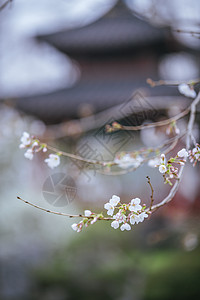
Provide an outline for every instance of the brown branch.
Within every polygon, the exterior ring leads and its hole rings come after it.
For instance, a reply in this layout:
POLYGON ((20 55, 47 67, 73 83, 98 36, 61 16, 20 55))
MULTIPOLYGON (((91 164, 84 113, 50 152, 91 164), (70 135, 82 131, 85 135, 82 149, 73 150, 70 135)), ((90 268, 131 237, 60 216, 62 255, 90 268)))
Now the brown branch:
POLYGON ((153 198, 154 192, 154 190, 150 180, 150 177, 149 176, 145 177, 147 178, 147 181, 150 187, 151 191, 151 197, 150 195, 151 201, 149 209, 149 213, 150 212, 154 201, 154 196, 153 198))
MULTIPOLYGON (((27 204, 28 204, 33 207, 46 212, 49 213, 58 215, 71 218, 75 218, 79 217, 82 218, 93 219, 94 217, 95 216, 86 217, 86 216, 81 214, 75 215, 64 213, 54 211, 41 207, 30 202, 21 198, 22 197, 17 196, 17 199, 22 201, 27 204)), ((102 218, 98 219, 100 220, 113 220, 113 218, 109 218, 104 217, 102 218)))
MULTIPOLYGON (((136 126, 124 126, 120 124, 120 127, 118 128, 115 129, 117 130, 121 130, 134 131, 138 131, 143 129, 150 128, 158 127, 167 125, 171 123, 180 119, 189 113, 190 109, 190 107, 189 107, 182 112, 175 116, 165 120, 157 122, 147 124, 136 126)), ((113 130, 114 131, 115 131, 114 127, 113 130)))
POLYGON ((173 29, 171 30, 179 33, 184 33, 192 35, 200 35, 200 31, 193 31, 178 29, 173 29))
MULTIPOLYGON (((159 203, 151 207, 151 208, 151 211, 155 211, 156 210, 167 203, 171 201, 174 197, 176 193, 177 192, 182 178, 185 165, 184 165, 180 167, 180 168, 178 176, 179 179, 177 180, 167 196, 159 203)), ((199 92, 196 98, 192 103, 191 105, 191 109, 190 116, 187 128, 186 143, 186 149, 189 150, 193 127, 195 119, 196 107, 200 101, 200 92, 199 92)), ((147 213, 150 209, 150 208, 146 208, 147 213)))
POLYGON ((195 79, 188 81, 171 81, 163 80, 155 81, 150 78, 149 79, 148 77, 147 82, 151 87, 154 87, 163 85, 178 86, 180 84, 185 83, 189 85, 194 85, 200 83, 200 78, 195 79))

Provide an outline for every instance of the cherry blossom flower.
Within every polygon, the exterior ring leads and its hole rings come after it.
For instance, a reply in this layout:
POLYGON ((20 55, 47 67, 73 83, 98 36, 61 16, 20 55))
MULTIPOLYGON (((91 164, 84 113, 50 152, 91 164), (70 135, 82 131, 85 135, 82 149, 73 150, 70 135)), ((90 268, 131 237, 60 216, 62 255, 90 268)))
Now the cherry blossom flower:
POLYGON ((131 201, 131 206, 130 204, 129 209, 132 213, 132 211, 135 212, 139 211, 143 208, 142 207, 140 204, 141 200, 138 198, 133 199, 131 201))
POLYGON ((112 227, 115 229, 119 228, 119 222, 115 220, 115 222, 114 220, 111 224, 111 228, 112 227))
POLYGON ((120 197, 119 197, 115 195, 113 195, 111 199, 109 201, 113 206, 117 206, 117 205, 120 201, 120 197))
POLYGON ((184 158, 188 157, 189 154, 188 153, 186 149, 184 148, 180 150, 177 154, 178 157, 183 157, 184 158))
POLYGON ((178 88, 179 92, 187 97, 195 98, 196 97, 196 93, 194 89, 190 86, 184 83, 180 84, 179 83, 178 88))
POLYGON ((137 225, 139 222, 143 222, 145 218, 148 218, 148 214, 144 212, 140 213, 137 217, 139 217, 136 219, 138 220, 137 223, 138 221, 137 225))
POLYGON ((22 149, 23 148, 27 148, 25 147, 30 146, 31 142, 30 134, 26 132, 23 132, 21 139, 20 138, 21 144, 18 146, 22 149))
POLYGON ((130 167, 136 167, 134 168, 140 167, 138 166, 142 163, 143 159, 142 157, 138 155, 136 158, 131 157, 128 153, 123 156, 119 158, 117 156, 114 160, 115 163, 118 164, 119 167, 123 169, 126 169, 130 167))
POLYGON ((121 230, 122 231, 127 230, 127 231, 131 230, 131 226, 127 223, 123 224, 122 224, 120 228, 121 230))
POLYGON ((159 172, 163 174, 167 171, 167 168, 165 164, 166 164, 166 159, 165 154, 161 154, 160 161, 160 165, 158 165, 159 167, 159 172))
POLYGON ((84 214, 86 217, 90 217, 92 213, 90 210, 86 210, 85 209, 84 214))
POLYGON ((120 223, 124 222, 125 224, 126 220, 126 217, 123 210, 121 209, 119 209, 119 211, 115 216, 114 214, 113 218, 120 223))
POLYGON ((33 158, 33 150, 32 149, 28 149, 24 154, 25 158, 29 159, 30 160, 34 159, 33 158))
POLYGON ((160 158, 156 157, 157 158, 150 159, 148 162, 148 166, 151 167, 155 168, 156 167, 160 164, 160 158))
POLYGON ((167 171, 167 167, 163 164, 162 163, 159 167, 159 172, 163 174, 167 171))
POLYGON ((108 210, 107 213, 108 215, 112 216, 114 212, 115 207, 120 201, 120 197, 119 197, 115 195, 113 195, 111 199, 110 198, 109 202, 104 205, 104 208, 108 210))
POLYGON ((135 214, 131 214, 130 217, 130 222, 133 226, 136 222, 138 225, 139 220, 138 217, 139 216, 135 214))
POLYGON ((60 163, 60 157, 56 154, 51 154, 48 156, 50 157, 44 160, 51 169, 53 169, 59 165, 60 163))
POLYGON ((78 225, 79 224, 75 223, 71 225, 71 227, 74 231, 78 231, 78 225))
POLYGON ((196 144, 196 147, 191 150, 189 150, 189 159, 192 164, 193 162, 193 166, 194 166, 196 165, 199 160, 200 162, 200 145, 198 144, 196 144))

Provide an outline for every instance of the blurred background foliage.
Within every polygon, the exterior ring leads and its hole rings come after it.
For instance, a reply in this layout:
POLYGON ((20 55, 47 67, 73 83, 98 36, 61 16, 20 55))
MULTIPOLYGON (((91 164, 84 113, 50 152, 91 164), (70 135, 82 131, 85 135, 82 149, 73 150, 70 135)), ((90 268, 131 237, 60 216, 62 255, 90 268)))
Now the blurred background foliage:
MULTIPOLYGON (((73 239, 70 245, 58 251, 52 255, 44 265, 34 271, 33 276, 37 283, 37 289, 34 291, 32 299, 37 299, 37 297, 42 295, 43 299, 52 299, 52 294, 56 293, 62 299, 130 299, 189 299, 187 298, 195 299, 199 297, 200 289, 198 282, 200 264, 199 260, 200 248, 195 246, 195 240, 188 249, 186 238, 191 238, 184 235, 181 228, 183 224, 179 224, 179 228, 173 226, 169 226, 169 220, 158 219, 151 220, 151 224, 145 224, 136 228, 130 233, 113 232, 107 229, 105 224, 99 224, 92 231, 92 228, 73 239)), ((193 220, 195 226, 195 230, 199 231, 199 222, 193 220)), ((191 225, 191 220, 187 220, 187 225, 191 225)))

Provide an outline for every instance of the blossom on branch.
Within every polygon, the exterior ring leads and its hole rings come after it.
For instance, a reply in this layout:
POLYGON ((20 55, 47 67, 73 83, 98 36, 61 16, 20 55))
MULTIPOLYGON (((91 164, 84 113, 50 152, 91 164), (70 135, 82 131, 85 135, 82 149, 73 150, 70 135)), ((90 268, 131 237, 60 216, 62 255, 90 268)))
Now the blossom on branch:
POLYGON ((30 146, 31 142, 31 138, 29 133, 25 132, 23 132, 21 139, 20 138, 21 144, 19 146, 20 149, 26 148, 26 147, 30 146))
POLYGON ((194 98, 196 97, 196 93, 194 89, 192 89, 194 88, 185 83, 181 83, 183 84, 179 84, 178 87, 179 92, 187 97, 194 98))
POLYGON ((84 214, 86 217, 90 217, 92 214, 93 213, 89 210, 85 210, 84 213, 84 214))
POLYGON ((117 206, 117 205, 120 201, 120 197, 119 197, 115 195, 113 195, 111 199, 110 198, 109 202, 104 205, 104 207, 107 211, 107 214, 111 216, 112 216, 114 212, 115 206, 117 206))
POLYGON ((189 150, 189 159, 192 164, 193 162, 193 166, 194 166, 196 165, 199 160, 200 162, 200 145, 198 144, 196 144, 195 148, 194 148, 191 150, 189 150))
POLYGON ((44 160, 51 169, 53 169, 58 166, 59 166, 60 162, 60 158, 59 155, 55 154, 49 154, 49 157, 48 158, 44 160))
POLYGON ((28 149, 24 154, 25 158, 29 159, 30 160, 34 159, 33 158, 33 150, 32 149, 28 149))
POLYGON ((188 153, 186 149, 184 148, 182 149, 179 151, 178 150, 177 156, 180 157, 187 158, 189 154, 188 153))
POLYGON ((125 230, 130 231, 131 230, 131 226, 127 223, 123 224, 122 224, 120 228, 122 232, 123 231, 125 230))
POLYGON ((131 201, 131 205, 129 207, 129 211, 134 212, 140 211, 142 208, 142 206, 140 204, 141 200, 138 198, 133 199, 131 201))

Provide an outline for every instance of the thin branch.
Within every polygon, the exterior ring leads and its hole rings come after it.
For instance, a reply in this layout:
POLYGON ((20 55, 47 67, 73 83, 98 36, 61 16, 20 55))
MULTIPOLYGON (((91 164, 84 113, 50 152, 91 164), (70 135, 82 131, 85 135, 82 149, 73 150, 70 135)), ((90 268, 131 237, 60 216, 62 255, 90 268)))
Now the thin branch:
POLYGON ((200 35, 200 31, 193 31, 187 30, 177 29, 173 29, 171 30, 179 33, 184 33, 192 35, 200 35))
POLYGON ((148 78, 147 81, 148 84, 152 87, 164 85, 177 86, 180 84, 185 83, 189 85, 194 85, 200 83, 200 78, 195 79, 188 81, 170 81, 164 80, 154 81, 150 78, 148 78))
POLYGON ((89 159, 82 157, 78 155, 73 154, 66 152, 58 150, 58 149, 48 145, 46 147, 50 150, 54 152, 58 153, 64 156, 77 160, 82 161, 82 162, 92 164, 105 166, 109 164, 110 166, 115 165, 117 164, 113 161, 102 161, 89 159))
MULTIPOLYGON (((154 156, 146 158, 141 162, 139 166, 135 167, 132 167, 128 169, 124 170, 117 171, 113 171, 105 172, 100 170, 96 170, 98 173, 109 176, 115 176, 124 175, 135 171, 136 170, 145 163, 151 159, 153 159, 157 157, 159 155, 154 155, 154 156)), ((172 142, 172 143, 168 148, 167 146, 166 150, 162 151, 163 154, 166 154, 173 150, 177 144, 178 140, 182 138, 186 133, 186 132, 181 135, 177 136, 176 137, 171 139, 157 148, 153 150, 155 152, 161 149, 167 145, 170 143, 168 142, 172 142)))
MULTIPOLYGON (((46 141, 69 137, 76 137, 81 135, 86 132, 93 130, 96 130, 100 128, 105 126, 108 122, 114 115, 116 120, 120 120, 123 118, 127 117, 133 113, 130 109, 131 104, 135 105, 134 104, 135 99, 134 94, 129 98, 127 99, 121 104, 116 105, 111 108, 106 109, 100 112, 90 116, 74 120, 63 122, 60 124, 52 125, 48 125, 45 132, 43 136, 43 140, 45 139, 46 141), (121 112, 122 104, 123 106, 123 116, 121 112), (123 105, 129 102, 129 105, 123 105)), ((172 98, 168 96, 147 97, 143 96, 147 102, 153 104, 154 108, 161 109, 168 109, 175 102, 182 107, 185 107, 189 103, 188 99, 182 96, 176 96, 172 98)), ((138 91, 142 96, 142 91, 141 93, 139 89, 138 91)))
MULTIPOLYGON (((58 215, 71 218, 76 218, 78 217, 85 218, 87 217, 81 214, 75 215, 64 213, 54 211, 50 210, 47 209, 34 204, 28 201, 21 198, 22 197, 17 196, 17 199, 22 201, 27 204, 28 204, 33 207, 46 212, 49 213, 58 215)), ((113 220, 113 218, 109 218, 104 217, 102 218, 98 219, 100 220, 113 220)), ((90 219, 92 219, 95 217, 91 216, 86 218, 90 219)))
MULTIPOLYGON (((193 127, 195 119, 196 107, 200 101, 200 92, 199 92, 196 98, 193 102, 191 106, 191 109, 190 116, 187 128, 186 143, 186 149, 189 150, 193 127)), ((180 168, 178 176, 180 178, 177 180, 172 188, 166 198, 165 198, 159 203, 151 207, 151 208, 151 211, 154 211, 172 200, 178 190, 183 174, 183 173, 185 166, 186 165, 181 166, 180 168)), ((147 213, 150 209, 150 208, 146 208, 147 213)))
POLYGON ((150 212, 153 205, 154 199, 154 190, 150 180, 150 177, 149 176, 145 177, 147 178, 147 181, 150 187, 151 191, 151 197, 150 195, 151 201, 150 206, 149 209, 150 212))
POLYGON ((113 128, 113 131, 121 130, 134 131, 138 131, 143 129, 150 128, 158 127, 167 125, 173 122, 174 121, 176 121, 187 115, 190 111, 190 107, 189 107, 182 112, 175 116, 165 120, 157 122, 147 124, 136 126, 125 126, 120 124, 120 127, 116 128, 117 129, 113 128))

